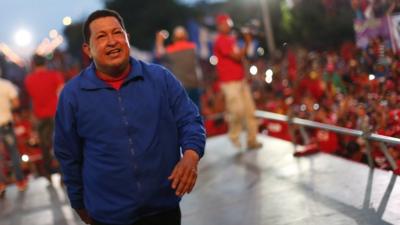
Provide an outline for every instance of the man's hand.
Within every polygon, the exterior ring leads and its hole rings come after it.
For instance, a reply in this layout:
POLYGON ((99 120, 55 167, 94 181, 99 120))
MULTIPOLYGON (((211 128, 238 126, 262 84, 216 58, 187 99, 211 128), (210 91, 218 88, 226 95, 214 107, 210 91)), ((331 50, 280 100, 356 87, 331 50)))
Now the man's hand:
POLYGON ((86 210, 87 209, 75 209, 76 212, 84 223, 87 224, 91 224, 92 222, 92 220, 86 210))
POLYGON ((169 37, 169 35, 168 31, 164 30, 162 30, 156 33, 156 39, 155 37, 156 43, 157 44, 163 44, 165 40, 169 37))
POLYGON ((245 42, 245 43, 249 45, 253 40, 253 38, 250 32, 245 32, 247 33, 243 33, 243 38, 245 42))
POLYGON ((182 158, 175 167, 168 179, 172 181, 171 187, 176 190, 176 195, 182 197, 186 193, 190 193, 194 186, 197 179, 197 167, 199 159, 199 155, 193 150, 186 150, 182 158))
POLYGON ((157 32, 156 35, 155 40, 155 44, 156 56, 159 57, 163 56, 166 52, 164 45, 164 41, 168 38, 168 31, 164 30, 157 32))

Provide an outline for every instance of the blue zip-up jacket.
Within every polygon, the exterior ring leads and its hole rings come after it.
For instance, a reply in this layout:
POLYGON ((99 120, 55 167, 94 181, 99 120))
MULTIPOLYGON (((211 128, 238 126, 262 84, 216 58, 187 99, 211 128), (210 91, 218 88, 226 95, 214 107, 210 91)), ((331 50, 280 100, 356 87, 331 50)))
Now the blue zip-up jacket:
POLYGON ((190 100, 179 82, 169 71, 159 65, 149 64, 130 58, 132 68, 130 73, 119 90, 115 90, 96 77, 93 63, 76 77, 67 83, 60 96, 56 115, 54 145, 55 154, 60 163, 72 208, 85 208, 93 218, 103 223, 118 224, 131 224, 141 217, 179 206, 180 198, 176 196, 168 177, 181 157, 182 151, 189 149, 195 150, 201 158, 204 152, 205 140, 205 130, 197 108, 190 100))

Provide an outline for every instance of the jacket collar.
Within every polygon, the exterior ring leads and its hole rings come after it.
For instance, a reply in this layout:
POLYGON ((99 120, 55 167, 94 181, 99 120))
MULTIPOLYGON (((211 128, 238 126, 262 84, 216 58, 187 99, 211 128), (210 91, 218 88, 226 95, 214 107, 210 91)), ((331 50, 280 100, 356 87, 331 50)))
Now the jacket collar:
MULTIPOLYGON (((80 84, 81 89, 91 90, 109 88, 111 88, 108 84, 98 78, 95 71, 96 69, 94 62, 92 62, 83 72, 81 77, 82 77, 80 84)), ((130 82, 130 81, 134 80, 143 79, 144 77, 141 63, 137 60, 131 57, 130 58, 131 70, 127 78, 125 79, 124 83, 130 82)))

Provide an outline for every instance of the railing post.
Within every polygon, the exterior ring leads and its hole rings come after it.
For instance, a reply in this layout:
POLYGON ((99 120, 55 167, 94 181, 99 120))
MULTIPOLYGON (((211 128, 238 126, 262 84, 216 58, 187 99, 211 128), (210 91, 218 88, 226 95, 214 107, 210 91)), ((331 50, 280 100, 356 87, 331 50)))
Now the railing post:
POLYGON ((300 126, 300 133, 304 142, 305 146, 306 145, 310 144, 310 139, 304 127, 302 126, 300 126))
POLYGON ((289 134, 291 138, 293 146, 294 152, 296 152, 296 148, 297 144, 296 141, 296 136, 294 130, 293 116, 292 115, 289 110, 287 117, 287 121, 289 130, 289 134))
POLYGON ((371 146, 369 142, 366 138, 363 138, 363 139, 365 142, 367 154, 368 163, 370 168, 373 169, 374 167, 374 162, 372 156, 371 146))
POLYGON ((371 144, 370 143, 368 138, 370 135, 370 130, 367 128, 366 128, 362 130, 362 134, 361 137, 365 142, 367 154, 368 162, 370 168, 373 169, 374 167, 374 162, 372 156, 371 144))
POLYGON ((380 142, 380 149, 383 153, 388 161, 392 169, 395 170, 398 168, 397 164, 391 155, 389 154, 386 144, 385 144, 382 142, 380 142))

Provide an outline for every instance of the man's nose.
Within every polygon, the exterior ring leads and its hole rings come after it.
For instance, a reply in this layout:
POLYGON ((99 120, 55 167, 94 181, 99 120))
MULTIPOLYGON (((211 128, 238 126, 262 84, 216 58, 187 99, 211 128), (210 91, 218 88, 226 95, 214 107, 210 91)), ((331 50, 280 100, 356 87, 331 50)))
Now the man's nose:
POLYGON ((115 37, 111 34, 110 33, 107 37, 107 44, 109 45, 113 45, 117 42, 115 37))

